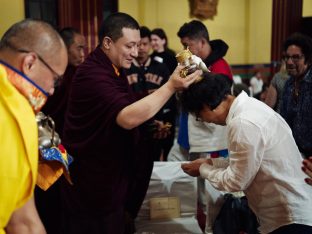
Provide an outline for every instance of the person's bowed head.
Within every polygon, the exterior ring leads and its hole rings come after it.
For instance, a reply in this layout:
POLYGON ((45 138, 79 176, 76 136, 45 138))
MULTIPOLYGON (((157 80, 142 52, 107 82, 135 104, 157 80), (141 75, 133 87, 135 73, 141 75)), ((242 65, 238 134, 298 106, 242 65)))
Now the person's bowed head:
MULTIPOLYGON (((190 114, 195 116, 197 121, 202 121, 219 125, 225 125, 227 116, 231 105, 235 97, 231 94, 231 90, 232 82, 226 75, 221 74, 217 74, 209 72, 203 72, 200 79, 195 82, 187 89, 180 94, 180 101, 182 105, 182 109, 190 114)), ((183 164, 181 166, 184 172, 191 176, 195 177, 200 175, 199 169, 203 163, 213 165, 212 159, 198 159, 189 163, 183 164)))
POLYGON ((182 109, 187 112, 196 117, 196 120, 219 125, 226 125, 226 118, 230 107, 235 97, 232 94, 232 85, 233 81, 229 79, 229 77, 223 74, 218 74, 210 72, 203 72, 199 79, 198 79, 187 89, 181 93, 180 98, 182 109))

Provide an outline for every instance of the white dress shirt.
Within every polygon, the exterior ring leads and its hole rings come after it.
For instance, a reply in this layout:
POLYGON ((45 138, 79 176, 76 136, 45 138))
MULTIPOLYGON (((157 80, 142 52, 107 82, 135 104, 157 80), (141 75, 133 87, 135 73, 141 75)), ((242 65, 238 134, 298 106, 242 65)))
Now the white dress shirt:
POLYGON ((261 233, 269 233, 282 226, 293 223, 303 224, 312 226, 312 187, 306 184, 304 180, 306 176, 301 170, 302 158, 293 138, 291 130, 282 117, 265 104, 253 98, 247 96, 246 92, 242 92, 233 102, 226 120, 226 124, 228 128, 228 140, 230 164, 227 168, 215 168, 207 164, 201 165, 200 170, 201 176, 207 179, 217 189, 230 192, 243 191, 247 196, 249 205, 259 219, 261 233))
POLYGON ((227 149, 227 128, 224 126, 198 121, 196 119, 193 115, 189 114, 188 117, 188 132, 190 148, 189 153, 209 152, 216 151, 227 149))

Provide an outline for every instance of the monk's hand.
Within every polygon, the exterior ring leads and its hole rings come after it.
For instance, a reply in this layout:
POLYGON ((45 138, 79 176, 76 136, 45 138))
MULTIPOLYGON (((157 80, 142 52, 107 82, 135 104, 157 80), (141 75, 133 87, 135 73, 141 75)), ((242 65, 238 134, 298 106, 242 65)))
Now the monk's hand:
POLYGON ((305 182, 310 185, 312 186, 312 157, 311 155, 308 159, 304 159, 302 163, 303 163, 302 169, 304 173, 308 176, 310 177, 305 178, 305 182))
POLYGON ((197 70, 193 73, 189 75, 184 78, 181 77, 180 73, 181 71, 184 67, 180 65, 178 65, 170 77, 170 78, 168 81, 168 85, 173 89, 176 91, 179 91, 187 88, 199 78, 202 74, 202 70, 197 70))
POLYGON ((204 163, 209 163, 210 165, 210 159, 200 158, 201 159, 197 159, 188 163, 183 163, 181 166, 182 170, 187 174, 191 176, 196 177, 200 176, 200 174, 199 170, 200 166, 204 163))

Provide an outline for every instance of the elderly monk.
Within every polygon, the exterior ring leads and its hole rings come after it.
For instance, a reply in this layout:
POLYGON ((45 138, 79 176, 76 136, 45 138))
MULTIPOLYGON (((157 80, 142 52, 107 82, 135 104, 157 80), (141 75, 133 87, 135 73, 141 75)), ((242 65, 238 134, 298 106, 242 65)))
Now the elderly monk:
POLYGON ((167 82, 153 93, 136 102, 122 68, 130 68, 131 64, 138 55, 138 47, 140 40, 139 26, 136 20, 124 13, 116 13, 107 17, 102 23, 99 34, 99 40, 100 44, 86 59, 78 68, 72 84, 65 121, 63 142, 70 155, 74 156, 74 161, 71 167, 71 174, 74 185, 70 186, 64 183, 62 188, 65 193, 67 214, 64 218, 65 233, 69 234, 90 233, 106 233, 123 234, 125 230, 125 201, 127 197, 128 185, 135 179, 135 164, 139 155, 140 141, 140 133, 137 127, 155 115, 176 91, 188 87, 198 76, 202 72, 198 71, 182 79, 178 74, 183 67, 178 67, 167 82))
POLYGON ((53 94, 54 90, 54 84, 64 72, 67 65, 67 55, 66 48, 59 34, 48 24, 41 21, 27 19, 13 25, 3 36, 0 42, 0 127, 0 146, 1 150, 0 163, 0 233, 45 233, 45 230, 38 216, 34 203, 33 192, 37 177, 38 155, 38 131, 35 117, 35 113, 39 111, 44 104, 48 96, 53 94))

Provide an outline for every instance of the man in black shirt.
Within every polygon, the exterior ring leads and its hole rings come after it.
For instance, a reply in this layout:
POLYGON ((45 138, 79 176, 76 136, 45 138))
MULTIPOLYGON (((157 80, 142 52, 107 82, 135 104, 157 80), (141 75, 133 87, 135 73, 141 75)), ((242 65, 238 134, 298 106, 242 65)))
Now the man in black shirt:
MULTIPOLYGON (((130 68, 126 70, 128 81, 137 98, 139 99, 151 93, 163 85, 168 80, 170 73, 167 67, 163 64, 158 62, 151 57, 149 53, 151 49, 151 31, 146 27, 144 26, 140 28, 141 39, 137 58, 135 59, 130 68)), ((170 131, 165 134, 154 136, 154 138, 159 138, 153 140, 151 148, 149 149, 149 153, 152 153, 154 161, 158 161, 163 154, 165 160, 170 149, 173 144, 176 112, 176 102, 175 97, 172 97, 156 115, 155 118, 156 122, 149 122, 150 127, 149 128, 151 133, 154 125, 154 130, 159 129, 159 124, 161 125, 167 123, 171 126, 170 131)))

